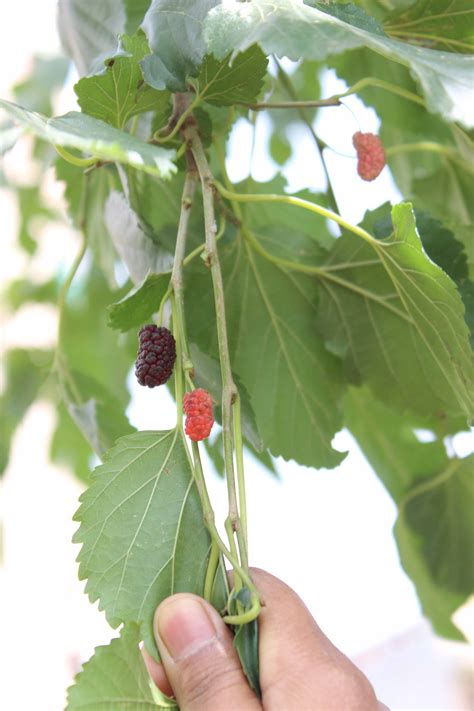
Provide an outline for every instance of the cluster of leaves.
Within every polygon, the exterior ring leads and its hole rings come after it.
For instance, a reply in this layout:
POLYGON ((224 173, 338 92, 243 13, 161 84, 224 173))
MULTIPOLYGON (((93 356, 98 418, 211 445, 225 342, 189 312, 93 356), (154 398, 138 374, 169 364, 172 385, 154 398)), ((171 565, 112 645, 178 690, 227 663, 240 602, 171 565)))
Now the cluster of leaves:
MULTIPOLYGON (((77 162, 79 150, 94 157, 87 171, 58 158, 55 173, 63 181, 71 219, 84 232, 93 257, 62 311, 59 353, 12 351, 7 355, 8 385, 3 395, 6 433, 11 434, 37 393, 61 400, 62 412, 52 445, 54 457, 68 461, 80 476, 85 476, 89 454, 76 424, 102 462, 79 508, 80 573, 92 601, 98 599, 112 627, 125 623, 120 638, 96 653, 69 694, 69 711, 88 703, 99 709, 126 697, 139 708, 167 706, 149 684, 136 646, 141 639, 156 657, 150 620, 157 603, 172 592, 187 589, 201 594, 210 546, 189 464, 176 431, 135 433, 123 414, 129 398, 123 383, 134 357, 133 331, 153 316, 168 288, 183 182, 182 145, 172 112, 173 93, 187 91, 216 177, 225 183, 225 146, 231 127, 263 94, 271 101, 320 98, 317 74, 329 66, 378 113, 390 170, 407 203, 367 213, 359 231, 346 227, 339 239, 332 236, 323 217, 283 201, 226 204, 218 199, 222 222, 220 245, 232 366, 241 398, 245 445, 271 469, 271 453, 313 467, 334 467, 345 457, 330 444, 343 425, 349 428, 399 508, 395 531, 402 563, 416 586, 424 612, 442 636, 463 638, 450 617, 472 591, 472 458, 458 459, 447 452, 445 440, 466 429, 472 414, 474 379, 470 346, 474 330, 472 166, 474 149, 469 103, 473 62, 473 14, 467 0, 402 2, 391 14, 376 0, 363 3, 370 16, 357 5, 271 0, 221 3, 217 0, 105 0, 98 9, 94 0, 64 0, 59 4, 62 41, 83 77, 74 86, 81 111, 51 119, 50 91, 57 85, 40 62, 31 81, 16 88, 16 103, 0 102, 16 126, 5 129, 0 145, 7 150, 22 131, 36 136, 35 151, 45 164, 51 160, 50 143, 77 162), (292 76, 267 71, 269 55, 300 61, 292 76), (115 281, 118 265, 125 266, 131 280, 120 291, 115 281), (420 442, 416 431, 429 430, 432 442, 420 442)), ((197 255, 204 240, 202 208, 193 209, 186 265, 186 316, 197 385, 207 388, 219 404, 221 389, 212 288, 207 267, 197 255)), ((290 120, 301 120, 318 144, 311 111, 272 113, 271 153, 283 166, 292 153, 284 132, 290 120)), ((30 217, 51 217, 35 187, 18 189, 22 217, 20 245, 33 255, 36 243, 29 230, 30 217)), ((27 301, 54 301, 59 290, 56 281, 36 286, 24 280, 10 285, 6 300, 13 311, 27 301)), ((244 195, 285 194, 285 181, 279 176, 266 185, 248 179, 233 189, 244 195)), ((330 186, 324 196, 303 192, 296 197, 335 209, 330 186)), ((222 469, 219 439, 208 446, 215 463, 222 469)), ((224 589, 218 585, 213 599, 222 608, 224 589)))

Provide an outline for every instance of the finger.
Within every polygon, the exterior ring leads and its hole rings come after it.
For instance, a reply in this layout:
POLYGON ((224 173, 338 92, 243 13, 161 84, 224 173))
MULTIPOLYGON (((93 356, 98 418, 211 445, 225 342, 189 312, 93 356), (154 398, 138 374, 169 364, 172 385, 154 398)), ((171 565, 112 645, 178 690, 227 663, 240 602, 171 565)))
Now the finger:
POLYGON ((164 668, 162 664, 153 659, 146 649, 142 649, 142 655, 146 666, 151 678, 158 688, 167 696, 172 696, 173 692, 164 668))
POLYGON ((300 598, 286 584, 264 571, 253 569, 252 576, 265 602, 260 619, 260 678, 264 708, 283 708, 285 703, 292 708, 310 709, 314 711, 339 711, 346 709, 352 711, 377 711, 378 705, 373 689, 364 675, 325 636, 300 598))
POLYGON ((177 594, 162 602, 156 612, 154 625, 156 641, 165 670, 179 704, 181 711, 247 711, 261 711, 261 706, 248 684, 232 644, 232 636, 216 611, 201 598, 190 594, 177 594))

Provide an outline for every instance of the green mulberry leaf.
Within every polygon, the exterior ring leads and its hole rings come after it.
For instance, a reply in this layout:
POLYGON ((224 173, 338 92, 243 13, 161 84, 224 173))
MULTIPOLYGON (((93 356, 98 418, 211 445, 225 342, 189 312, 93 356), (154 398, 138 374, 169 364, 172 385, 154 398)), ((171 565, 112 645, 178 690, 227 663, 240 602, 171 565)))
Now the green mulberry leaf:
POLYGON ((169 93, 157 91, 145 83, 139 63, 150 51, 144 34, 134 36, 122 35, 117 52, 105 61, 105 70, 101 73, 80 79, 74 87, 82 111, 119 129, 123 129, 131 117, 148 111, 156 111, 169 102, 169 93))
MULTIPOLYGON (((343 390, 343 379, 339 361, 326 350, 314 327, 317 316, 317 286, 313 278, 286 270, 261 257, 246 239, 240 239, 220 249, 224 276, 226 309, 232 367, 250 394, 250 401, 264 445, 273 453, 309 466, 335 467, 345 456, 331 448, 331 440, 342 424, 340 401, 343 390)), ((208 325, 215 307, 206 266, 197 265, 188 286, 187 299, 188 325, 191 340, 195 341, 203 352, 217 356, 217 345, 208 325)))
POLYGON ((39 114, 32 112, 5 100, 0 99, 0 106, 27 131, 50 143, 68 148, 74 148, 94 155, 99 159, 126 164, 143 171, 168 179, 176 170, 173 160, 175 152, 158 146, 152 146, 129 134, 119 130, 100 120, 79 112, 70 112, 62 116, 49 119, 39 114))
POLYGON ((98 711, 158 711, 162 709, 177 709, 176 705, 154 689, 146 668, 139 648, 140 632, 138 625, 131 623, 124 626, 119 637, 112 640, 110 644, 97 647, 93 656, 85 665, 76 678, 74 686, 68 688, 68 703, 65 711, 83 711, 86 707, 98 711))
POLYGON ((259 47, 256 45, 239 54, 232 60, 231 54, 222 60, 218 60, 211 55, 206 56, 196 83, 198 96, 209 103, 217 105, 231 105, 237 103, 251 103, 255 102, 262 88, 268 62, 267 58, 259 47))
POLYGON ((337 18, 318 9, 294 0, 250 0, 244 3, 231 1, 215 7, 204 20, 204 32, 208 51, 222 59, 230 51, 237 53, 258 42, 266 54, 274 53, 295 60, 305 59, 321 60, 349 49, 365 46, 388 59, 407 66, 415 79, 421 86, 429 111, 443 115, 447 120, 463 122, 468 127, 473 125, 473 117, 468 108, 472 102, 472 75, 474 63, 472 56, 454 54, 413 46, 386 36, 374 30, 374 20, 367 15, 362 23, 363 14, 360 9, 355 17, 351 7, 341 6, 337 18))
POLYGON ((345 358, 347 366, 370 385, 376 395, 395 406, 423 413, 444 413, 470 419, 474 394, 474 378, 468 331, 464 318, 464 307, 455 285, 441 269, 427 258, 416 230, 415 219, 409 204, 400 204, 392 210, 393 232, 388 240, 368 243, 355 235, 347 233, 335 242, 321 273, 321 292, 318 323, 329 349, 345 358))
POLYGON ((197 75, 202 59, 207 52, 202 32, 202 23, 210 9, 219 4, 219 0, 153 0, 141 25, 148 38, 150 48, 154 54, 144 59, 142 64, 146 82, 156 89, 168 88, 173 91, 186 91, 186 77, 197 75))
POLYGON ((159 274, 149 273, 141 283, 135 287, 119 301, 113 304, 108 307, 108 324, 111 328, 126 331, 142 325, 151 318, 152 314, 158 311, 162 299, 168 288, 170 280, 171 272, 166 272, 159 274))
POLYGON ((78 559, 80 579, 88 579, 86 589, 91 601, 100 600, 100 608, 104 609, 109 622, 114 628, 123 622, 136 621, 140 626, 140 634, 151 654, 157 656, 153 632, 153 615, 158 603, 173 593, 186 591, 202 595, 207 561, 210 549, 210 537, 204 525, 202 510, 183 442, 177 430, 161 432, 143 432, 122 438, 104 457, 104 464, 95 470, 91 486, 81 497, 81 505, 74 518, 81 523, 74 540, 82 544, 78 559))

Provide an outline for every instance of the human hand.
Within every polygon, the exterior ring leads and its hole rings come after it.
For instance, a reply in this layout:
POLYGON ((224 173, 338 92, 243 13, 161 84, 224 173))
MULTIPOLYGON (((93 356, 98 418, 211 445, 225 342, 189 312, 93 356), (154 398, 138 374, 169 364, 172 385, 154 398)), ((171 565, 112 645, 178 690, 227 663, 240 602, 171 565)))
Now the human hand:
POLYGON ((161 603, 156 612, 154 625, 156 641, 162 661, 162 666, 145 654, 146 664, 154 681, 163 692, 175 696, 182 711, 331 711, 381 711, 388 708, 378 702, 368 680, 324 635, 297 594, 280 580, 262 570, 252 569, 252 576, 265 602, 259 619, 260 673, 262 700, 258 700, 249 686, 232 643, 232 634, 215 610, 202 599, 194 595, 183 593, 172 596, 161 603))

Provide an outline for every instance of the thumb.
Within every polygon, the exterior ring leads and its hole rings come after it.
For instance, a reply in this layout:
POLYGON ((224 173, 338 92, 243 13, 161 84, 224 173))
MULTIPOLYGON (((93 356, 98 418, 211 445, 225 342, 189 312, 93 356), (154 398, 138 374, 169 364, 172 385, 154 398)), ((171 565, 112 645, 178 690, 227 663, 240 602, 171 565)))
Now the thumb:
POLYGON ((202 599, 194 595, 183 593, 167 598, 157 609, 154 622, 155 638, 166 673, 182 711, 236 711, 244 708, 248 711, 261 711, 261 706, 248 684, 240 665, 237 654, 232 644, 232 635, 216 611, 202 599))

